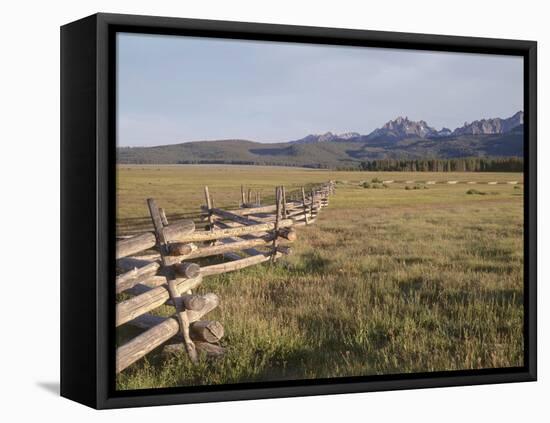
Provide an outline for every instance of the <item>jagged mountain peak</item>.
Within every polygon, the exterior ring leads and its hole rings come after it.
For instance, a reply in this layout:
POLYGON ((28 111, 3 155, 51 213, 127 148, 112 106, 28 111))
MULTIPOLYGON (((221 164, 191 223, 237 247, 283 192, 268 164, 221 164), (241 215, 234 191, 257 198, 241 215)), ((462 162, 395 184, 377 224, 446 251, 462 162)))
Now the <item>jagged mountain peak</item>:
POLYGON ((374 139, 378 138, 399 140, 400 139, 415 137, 426 138, 428 135, 437 134, 436 130, 428 125, 425 120, 415 121, 409 120, 408 116, 403 117, 399 115, 396 119, 388 121, 382 127, 375 130, 367 136, 367 139, 374 139))
POLYGON ((362 135, 356 132, 347 132, 338 134, 330 131, 319 134, 311 134, 301 139, 290 142, 296 144, 307 144, 344 141, 369 141, 390 143, 406 139, 410 139, 417 138, 421 139, 430 138, 440 138, 465 135, 482 135, 501 134, 506 133, 523 124, 524 115, 523 111, 518 111, 512 116, 505 119, 499 118, 483 119, 474 121, 470 123, 465 122, 463 126, 452 130, 445 127, 438 131, 424 120, 413 121, 407 116, 398 116, 394 119, 388 121, 381 127, 373 131, 367 135, 362 135))
POLYGON ((356 166, 358 162, 366 160, 391 159, 406 159, 474 157, 519 157, 523 155, 524 142, 523 123, 524 115, 521 111, 508 118, 482 119, 463 126, 452 131, 447 127, 437 131, 422 120, 412 121, 407 117, 400 116, 387 122, 367 136, 355 132, 335 133, 330 131, 320 134, 313 134, 299 140, 288 143, 263 143, 234 139, 189 142, 185 143, 152 147, 129 147, 117 149, 117 163, 136 163, 140 164, 155 163, 214 163, 280 165, 315 167, 329 167, 356 166), (473 132, 478 130, 487 132, 473 132))
POLYGON ((360 134, 356 132, 346 132, 344 133, 338 134, 337 138, 347 140, 350 139, 355 138, 360 136, 360 134))
POLYGON ((524 111, 518 111, 513 116, 504 119, 500 118, 492 118, 477 120, 470 123, 465 122, 463 126, 454 130, 452 135, 479 135, 500 134, 508 132, 518 126, 523 124, 524 115, 524 111))
POLYGON ((291 143, 300 144, 306 144, 328 142, 342 140, 348 140, 356 137, 360 137, 360 134, 356 132, 348 132, 337 134, 329 131, 322 134, 311 134, 301 139, 295 141, 291 141, 291 143))

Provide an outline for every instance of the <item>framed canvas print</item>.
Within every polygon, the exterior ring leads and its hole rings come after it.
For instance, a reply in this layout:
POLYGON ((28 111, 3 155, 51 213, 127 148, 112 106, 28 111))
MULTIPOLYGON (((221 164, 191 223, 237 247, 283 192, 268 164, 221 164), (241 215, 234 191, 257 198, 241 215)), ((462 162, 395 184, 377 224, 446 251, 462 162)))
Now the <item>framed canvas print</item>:
POLYGON ((95 408, 106 408, 525 381, 536 381, 536 42, 108 14, 97 14, 61 27, 61 208, 62 236, 61 319, 61 395, 95 408))

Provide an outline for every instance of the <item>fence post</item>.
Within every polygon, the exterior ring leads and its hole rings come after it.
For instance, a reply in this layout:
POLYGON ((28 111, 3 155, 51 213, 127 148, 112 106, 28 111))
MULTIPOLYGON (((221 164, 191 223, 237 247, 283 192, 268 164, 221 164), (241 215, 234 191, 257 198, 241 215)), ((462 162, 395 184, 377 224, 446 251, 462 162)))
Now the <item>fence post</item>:
POLYGON ((168 225, 168 221, 164 210, 163 208, 159 208, 159 211, 163 226, 167 226, 168 225))
POLYGON ((304 187, 301 187, 302 199, 304 214, 305 222, 307 226, 309 223, 308 215, 307 210, 306 198, 305 191, 304 187))
POLYGON ((282 200, 282 214, 284 219, 288 218, 287 217, 286 197, 286 191, 284 186, 281 186, 281 191, 282 197, 281 202, 282 200))
POLYGON ((277 253, 278 240, 279 224, 281 212, 281 197, 282 199, 281 187, 277 186, 276 189, 276 218, 273 233, 274 236, 273 241, 273 248, 271 260, 273 262, 275 262, 277 253))
POLYGON ((314 191, 312 187, 311 191, 310 196, 311 194, 311 202, 310 215, 313 220, 313 214, 314 198, 314 191))
POLYGON ((209 190, 208 186, 205 186, 204 189, 205 200, 207 208, 208 214, 208 220, 211 232, 213 229, 212 203, 211 196, 210 198, 209 190))
MULTIPOLYGON (((166 257, 169 253, 169 249, 168 244, 164 236, 163 225, 161 215, 154 199, 150 198, 147 201, 157 240, 161 257, 161 261, 166 272, 167 285, 170 298, 175 308, 177 318, 184 341, 185 348, 192 362, 196 363, 198 360, 196 349, 194 344, 190 337, 189 330, 189 320, 185 310, 178 305, 177 298, 180 296, 178 290, 175 279, 175 273, 172 267, 167 265, 166 257)), ((207 187, 205 192, 208 192, 207 187)))

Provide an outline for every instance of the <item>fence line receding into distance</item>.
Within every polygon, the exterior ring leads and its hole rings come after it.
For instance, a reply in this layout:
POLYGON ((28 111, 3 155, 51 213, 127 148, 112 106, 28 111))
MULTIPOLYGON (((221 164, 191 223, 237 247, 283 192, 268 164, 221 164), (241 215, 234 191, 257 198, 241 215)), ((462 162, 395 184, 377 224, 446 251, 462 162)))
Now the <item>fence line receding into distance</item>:
POLYGON ((116 292, 121 298, 116 305, 116 326, 129 325, 145 330, 140 334, 118 347, 116 354, 116 372, 120 372, 158 347, 163 346, 165 351, 185 351, 192 362, 196 362, 200 354, 214 357, 223 355, 224 351, 219 342, 225 333, 221 322, 203 319, 205 315, 217 307, 221 301, 215 293, 192 294, 205 277, 241 269, 268 261, 272 262, 291 251, 288 244, 296 239, 296 227, 314 223, 321 209, 329 204, 329 197, 335 190, 335 182, 329 181, 306 192, 305 188, 293 193, 287 193, 284 187, 275 187, 275 204, 262 205, 260 195, 241 187, 241 208, 234 210, 225 210, 214 206, 208 187, 204 189, 205 205, 201 206, 201 218, 208 223, 204 230, 197 230, 194 221, 189 219, 169 223, 164 210, 158 206, 154 199, 148 199, 147 203, 154 230, 117 240, 116 257, 117 261, 116 292), (172 317, 160 317, 150 313, 164 304, 174 308, 172 317), (199 263, 201 258, 208 258, 209 262, 205 264, 199 263))

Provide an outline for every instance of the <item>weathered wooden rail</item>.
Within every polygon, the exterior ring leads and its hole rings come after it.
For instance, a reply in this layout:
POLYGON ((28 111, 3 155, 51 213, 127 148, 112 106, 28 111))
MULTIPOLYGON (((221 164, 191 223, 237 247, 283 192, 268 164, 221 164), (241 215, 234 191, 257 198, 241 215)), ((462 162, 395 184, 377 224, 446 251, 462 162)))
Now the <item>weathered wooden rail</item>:
POLYGON ((191 361, 196 362, 201 354, 209 356, 219 356, 225 353, 219 342, 225 333, 221 322, 201 319, 219 305, 219 297, 213 293, 198 295, 192 292, 200 286, 204 277, 234 271, 265 262, 274 261, 291 251, 288 244, 297 238, 295 227, 314 223, 322 208, 328 205, 330 196, 336 187, 331 180, 306 192, 303 188, 298 192, 292 193, 293 200, 287 201, 287 193, 284 187, 276 187, 275 205, 261 205, 261 195, 241 187, 241 208, 234 210, 226 210, 214 207, 208 187, 205 187, 205 205, 201 206, 202 219, 208 222, 205 230, 197 230, 193 220, 185 220, 169 223, 164 210, 158 207, 154 199, 148 199, 147 203, 154 230, 120 239, 116 247, 117 271, 115 286, 119 299, 116 305, 116 315, 115 324, 117 328, 127 325, 143 329, 142 333, 117 348, 116 357, 116 372, 120 372, 158 347, 163 346, 165 351, 186 351, 191 361), (175 308, 171 317, 162 317, 150 314, 163 304, 175 308), (218 263, 200 263, 202 258, 217 259, 218 263))

